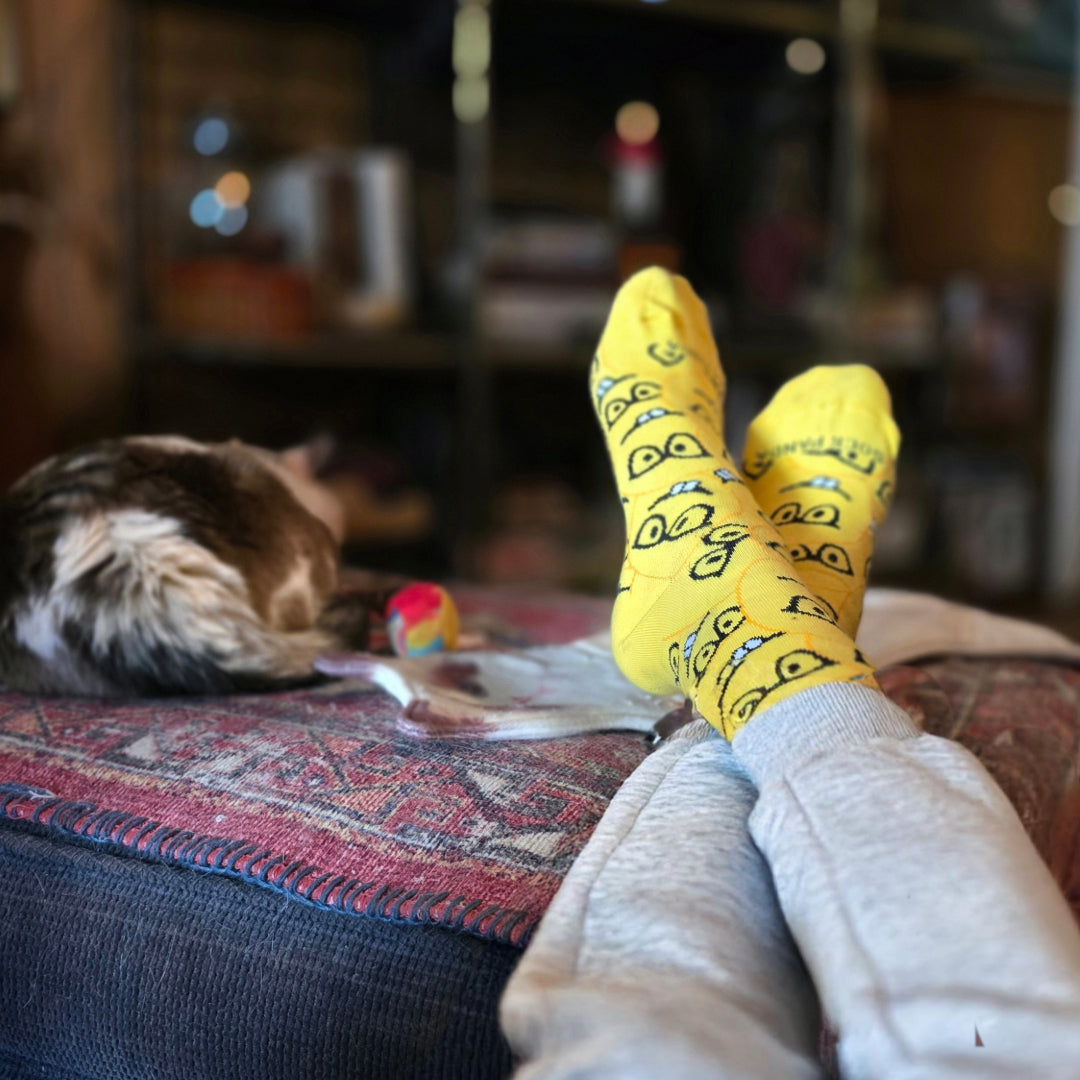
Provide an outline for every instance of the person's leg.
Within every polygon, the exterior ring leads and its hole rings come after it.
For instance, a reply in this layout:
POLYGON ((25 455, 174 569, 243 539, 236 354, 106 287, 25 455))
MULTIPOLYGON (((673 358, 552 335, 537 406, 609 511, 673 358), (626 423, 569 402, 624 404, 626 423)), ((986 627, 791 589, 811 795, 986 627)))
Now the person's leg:
MULTIPOLYGON (((809 686, 842 681, 873 683, 873 670, 834 616, 798 575, 799 560, 816 563, 845 590, 863 591, 865 557, 858 566, 838 540, 867 533, 872 508, 868 500, 837 509, 831 518, 810 521, 819 537, 794 556, 737 471, 723 439, 722 411, 725 383, 704 306, 685 280, 654 268, 637 274, 619 290, 589 377, 594 406, 604 434, 626 520, 627 547, 612 618, 612 651, 623 673, 640 688, 658 694, 684 693, 711 724, 729 738, 756 714, 809 686)), ((863 367, 837 370, 852 377, 839 380, 830 368, 820 381, 841 399, 842 408, 813 412, 826 450, 835 434, 844 453, 851 445, 871 479, 891 477, 899 438, 889 411, 889 396, 877 374, 863 367)), ((776 447, 772 459, 817 448, 813 429, 790 446, 776 447)), ((799 419, 804 410, 798 404, 779 413, 799 419)))
MULTIPOLYGON (((747 831, 754 793, 723 739, 704 739, 700 722, 694 742, 679 738, 649 758, 621 790, 552 905, 505 995, 502 1020, 513 1047, 529 1062, 521 1076, 792 1078, 818 1076, 816 1001, 777 908, 769 874, 747 831)), ((681 689, 709 710, 711 695, 724 703, 709 719, 751 716, 763 699, 780 700, 798 682, 821 677, 866 678, 870 668, 798 578, 776 527, 763 518, 724 445, 720 420, 724 383, 703 309, 683 280, 648 271, 623 287, 593 365, 591 388, 627 513, 629 544, 613 624, 616 655, 631 677, 655 690, 681 689), (723 689, 704 679, 716 660, 723 673, 723 689)), ((855 381, 872 395, 871 437, 887 435, 874 465, 890 470, 896 439, 877 378, 862 368, 855 381)), ((862 505, 845 514, 845 527, 865 532, 869 509, 862 505)), ((841 588, 862 591, 862 576, 837 570, 841 588)))
POLYGON ((820 686, 788 699, 746 727, 734 740, 734 749, 761 792, 751 819, 751 832, 771 867, 785 918, 811 971, 826 1014, 839 1035, 838 1057, 845 1080, 1074 1080, 1080 1076, 1080 935, 1060 891, 1031 844, 1012 806, 978 761, 960 745, 920 733, 905 714, 877 692, 853 685, 820 686))
MULTIPOLYGON (((872 689, 849 684, 821 685, 790 697, 748 724, 734 737, 734 751, 761 790, 750 828, 772 869, 784 914, 816 979, 826 1013, 840 1033, 840 1059, 848 1080, 907 1078, 1080 1077, 1080 937, 1065 903, 1008 802, 981 765, 957 744, 921 735, 905 715, 872 689)), ((788 382, 750 427, 743 466, 748 485, 792 552, 800 577, 825 610, 852 636, 857 627, 876 525, 885 515, 894 488, 891 462, 874 463, 874 416, 882 407, 858 368, 817 369, 788 382), (816 556, 838 547, 831 561, 816 556)))
POLYGON ((780 533, 802 580, 827 615, 853 639, 859 624, 876 529, 889 510, 895 483, 895 455, 900 439, 892 423, 888 391, 874 371, 862 365, 816 367, 788 381, 748 428, 742 473, 755 500, 780 533))
MULTIPOLYGON (((711 724, 728 737, 763 794, 753 818, 754 835, 777 875, 783 907, 838 1029, 849 1078, 1080 1077, 1080 944, 1065 907, 1003 797, 976 761, 958 747, 923 736, 877 692, 870 665, 835 621, 842 616, 800 579, 796 564, 809 561, 856 584, 864 570, 832 535, 804 541, 794 560, 730 463, 718 423, 723 383, 703 309, 684 281, 653 271, 634 279, 620 293, 594 367, 592 387, 628 519, 628 552, 613 620, 615 655, 631 681, 654 692, 683 691, 711 724), (970 1051, 952 1042, 971 1018, 970 1051), (926 882, 951 911, 932 905, 926 882)), ((798 440, 769 447, 772 463, 795 454, 840 458, 812 453, 839 437, 869 481, 888 480, 898 440, 872 380, 859 376, 867 397, 817 412, 832 425, 858 422, 858 430, 802 431, 798 440)), ((720 1002, 691 996, 680 1013, 682 1029, 705 1030, 720 1002)), ((833 516, 819 511, 812 520, 799 509, 800 525, 831 530, 833 516)), ((718 1075, 732 1075, 731 1048, 716 1047, 718 1075)), ((624 886, 613 894, 629 912, 638 895, 624 886)), ((602 1000, 580 1032, 606 1021, 602 1000)), ((623 1075, 620 1070, 584 1067, 574 1075, 623 1075)), ((710 842, 707 828, 697 841, 702 859, 710 842)), ((812 413, 801 403, 792 423, 812 413)), ((752 921, 745 911, 732 925, 752 921)))
POLYGON ((819 1027, 817 999, 779 912, 768 871, 748 832, 747 819, 756 795, 725 742, 700 720, 648 758, 622 787, 567 877, 509 983, 500 1009, 504 1028, 513 1049, 525 1062, 517 1080, 703 1078, 721 1080, 813 1080, 822 1074, 816 1059, 819 1027))

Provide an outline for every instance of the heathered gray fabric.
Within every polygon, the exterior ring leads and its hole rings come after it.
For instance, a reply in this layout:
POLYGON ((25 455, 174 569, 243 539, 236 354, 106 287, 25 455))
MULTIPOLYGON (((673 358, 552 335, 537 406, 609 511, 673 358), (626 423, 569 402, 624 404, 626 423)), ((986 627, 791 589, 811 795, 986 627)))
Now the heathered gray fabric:
POLYGON ((798 1080, 817 1076, 818 998, 803 969, 788 929, 800 948, 839 1039, 844 1080, 1078 1080, 1080 1076, 1080 936, 1058 888, 1038 857, 1010 804, 975 758, 957 744, 921 734, 882 696, 856 685, 817 688, 789 699, 746 728, 731 747, 699 722, 647 759, 625 784, 562 887, 504 994, 501 1019, 512 1045, 525 1061, 518 1080, 717 1078, 728 1080, 798 1080))

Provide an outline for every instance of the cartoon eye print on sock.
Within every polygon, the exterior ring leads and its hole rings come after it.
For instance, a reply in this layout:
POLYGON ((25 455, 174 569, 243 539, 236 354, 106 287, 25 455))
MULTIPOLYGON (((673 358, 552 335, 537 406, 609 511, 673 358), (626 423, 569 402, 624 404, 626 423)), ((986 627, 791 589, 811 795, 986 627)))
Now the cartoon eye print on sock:
POLYGON ((782 494, 795 490, 805 488, 828 491, 839 495, 847 501, 851 501, 851 495, 844 491, 838 478, 820 475, 808 480, 788 485, 779 489, 782 494))
MULTIPOLYGON (((794 597, 782 611, 803 614, 818 614, 809 609, 807 602, 820 608, 824 609, 825 617, 835 623, 838 619, 838 614, 834 606, 822 597, 815 595, 810 596, 794 597)), ((778 580, 788 582, 804 589, 806 584, 798 578, 782 576, 778 580)))
POLYGON ((769 453, 760 451, 754 454, 753 460, 746 459, 743 463, 742 472, 748 479, 758 480, 769 470, 774 462, 773 456, 769 453))
POLYGON ((887 508, 891 505, 895 489, 894 483, 887 479, 881 482, 875 492, 875 494, 879 501, 887 508))
POLYGON ((682 460, 706 457, 710 456, 695 436, 688 433, 673 433, 666 441, 663 448, 652 445, 639 446, 631 452, 628 462, 628 476, 630 480, 639 478, 669 459, 678 459, 682 460))
POLYGON ((615 396, 608 396, 603 402, 603 418, 608 430, 612 429, 617 421, 621 418, 632 405, 657 399, 660 394, 660 385, 655 382, 642 380, 631 384, 626 393, 615 396))
POLYGON ((819 598, 797 594, 791 598, 787 605, 782 609, 783 612, 817 618, 834 625, 836 621, 836 615, 831 606, 819 598))
POLYGON ((783 542, 774 540, 764 540, 765 546, 772 550, 776 554, 782 557, 789 564, 794 563, 789 549, 783 542))
POLYGON ((669 416, 682 416, 684 413, 669 410, 661 406, 657 406, 642 413, 636 418, 630 430, 625 433, 620 441, 620 445, 625 444, 628 439, 642 427, 647 424, 669 416))
POLYGON ((864 475, 870 476, 877 466, 882 463, 883 459, 882 455, 874 451, 849 444, 847 447, 834 446, 826 448, 807 448, 804 452, 809 456, 828 456, 864 475))
MULTIPOLYGON (((717 403, 712 397, 699 387, 695 386, 693 389, 693 395, 701 399, 703 406, 709 410, 711 414, 716 415, 721 411, 717 403)), ((698 406, 694 405, 694 411, 698 411, 698 406)))
POLYGON ((680 495, 691 493, 702 495, 709 495, 713 494, 710 490, 705 488, 697 479, 680 481, 672 485, 669 491, 658 498, 647 508, 651 511, 662 502, 680 495))
POLYGON ((671 669, 677 685, 681 687, 680 660, 682 649, 677 640, 672 642, 668 649, 668 653, 669 665, 671 669))
POLYGON ((790 502, 781 505, 774 510, 771 516, 772 522, 779 527, 795 524, 813 525, 825 527, 839 528, 840 512, 838 507, 826 504, 821 504, 805 508, 798 502, 790 502))
MULTIPOLYGON (((608 376, 601 378, 595 385, 594 391, 598 410, 604 399, 611 389, 621 383, 636 376, 631 375, 617 377, 608 376)), ((599 366, 599 357, 594 357, 593 366, 594 370, 599 366)))
POLYGON ((710 427, 719 438, 723 439, 723 431, 720 419, 722 411, 713 398, 699 387, 694 386, 692 395, 697 399, 688 405, 688 411, 710 427))
POLYGON ((768 685, 757 687, 742 694, 732 705, 731 715, 736 722, 746 722, 760 706, 762 702, 777 690, 788 684, 827 667, 834 666, 837 662, 808 649, 798 649, 781 656, 776 662, 775 667, 776 681, 768 685))
POLYGON ((723 574, 730 563, 738 544, 750 537, 750 528, 742 523, 733 522, 717 527, 703 537, 704 543, 709 546, 710 550, 694 562, 689 571, 690 578, 696 580, 718 577, 723 574))
POLYGON ((719 699, 722 704, 730 683, 736 672, 748 656, 759 649, 767 643, 783 636, 780 632, 764 636, 757 635, 746 639, 733 652, 726 663, 717 676, 716 684, 719 688, 719 699))
POLYGON ((853 576, 853 571, 849 556, 843 548, 835 544, 826 543, 815 549, 805 544, 797 544, 789 548, 793 562, 809 561, 816 562, 828 568, 844 575, 853 576))
POLYGON ((703 642, 700 629, 687 637, 682 649, 682 660, 687 678, 691 677, 694 685, 699 684, 718 649, 724 640, 745 624, 745 616, 737 606, 731 606, 721 611, 712 619, 711 632, 703 642))
POLYGON ((710 525, 715 510, 712 506, 703 503, 690 506, 681 512, 669 526, 663 514, 652 514, 641 524, 633 544, 634 549, 647 549, 662 543, 670 543, 710 525))
POLYGON ((651 358, 665 367, 671 367, 680 363, 694 353, 670 339, 663 342, 654 342, 649 344, 646 351, 651 358))
POLYGON ((740 484, 744 483, 742 479, 732 470, 727 468, 714 469, 714 475, 720 479, 725 484, 733 483, 740 484))

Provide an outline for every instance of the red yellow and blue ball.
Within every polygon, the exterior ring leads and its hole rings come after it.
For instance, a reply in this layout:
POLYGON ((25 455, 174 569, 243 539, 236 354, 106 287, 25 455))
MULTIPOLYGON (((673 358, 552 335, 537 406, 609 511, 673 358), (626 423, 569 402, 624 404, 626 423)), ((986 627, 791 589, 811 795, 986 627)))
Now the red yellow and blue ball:
POLYGON ((393 650, 399 656, 414 657, 445 650, 452 650, 457 647, 460 622, 455 604, 448 592, 439 585, 419 581, 396 592, 387 605, 386 616, 386 627, 393 650))

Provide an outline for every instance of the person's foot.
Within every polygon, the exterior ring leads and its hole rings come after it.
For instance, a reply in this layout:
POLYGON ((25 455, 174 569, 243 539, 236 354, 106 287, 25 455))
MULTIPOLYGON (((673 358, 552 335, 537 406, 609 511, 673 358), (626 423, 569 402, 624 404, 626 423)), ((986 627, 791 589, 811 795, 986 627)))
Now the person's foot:
POLYGON ((783 537, 803 581, 845 632, 853 637, 859 624, 876 528, 885 517, 893 495, 900 435, 892 418, 889 394, 879 375, 868 366, 818 366, 787 382, 751 425, 747 436, 742 472, 754 497, 783 537))
MULTIPOLYGON (((629 540, 611 627, 616 660, 631 682, 654 693, 684 693, 708 721, 729 738, 756 713, 802 689, 823 682, 860 681, 873 686, 872 669, 799 573, 781 536, 744 483, 724 444, 721 423, 724 381, 704 306, 684 279, 654 268, 636 275, 619 291, 599 346, 590 378, 592 398, 608 447, 626 517, 629 540)), ((815 546, 811 555, 828 567, 831 554, 815 546)), ((832 572, 844 574, 843 559, 832 572)))

